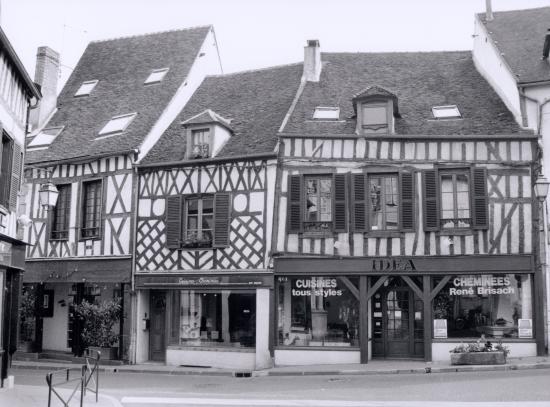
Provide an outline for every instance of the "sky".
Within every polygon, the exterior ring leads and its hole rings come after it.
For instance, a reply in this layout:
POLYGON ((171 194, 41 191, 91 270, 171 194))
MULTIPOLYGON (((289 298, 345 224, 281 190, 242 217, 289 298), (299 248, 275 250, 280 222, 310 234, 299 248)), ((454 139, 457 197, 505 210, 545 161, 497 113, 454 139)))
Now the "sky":
MULTIPOLYGON (((34 77, 36 48, 46 45, 61 53, 60 88, 67 79, 90 41, 212 24, 215 31, 224 72, 228 73, 302 61, 304 45, 308 39, 319 39, 322 51, 333 52, 381 52, 404 51, 465 50, 472 49, 474 14, 485 11, 486 0, 0 0, 0 23, 30 75, 34 77)), ((491 0, 494 11, 550 6, 550 0, 491 0)))

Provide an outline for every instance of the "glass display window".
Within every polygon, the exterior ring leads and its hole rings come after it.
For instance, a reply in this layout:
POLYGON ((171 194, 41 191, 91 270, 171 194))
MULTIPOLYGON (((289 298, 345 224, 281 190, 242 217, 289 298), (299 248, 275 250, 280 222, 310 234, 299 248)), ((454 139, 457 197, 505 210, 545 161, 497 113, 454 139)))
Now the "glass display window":
POLYGON ((359 346, 359 319, 358 278, 338 277, 292 277, 282 276, 277 278, 278 324, 278 346, 345 347, 359 346))
POLYGON ((256 329, 256 295, 252 292, 242 292, 231 290, 208 291, 192 290, 177 290, 169 292, 170 321, 169 328, 170 336, 169 345, 212 347, 224 347, 251 348, 255 347, 256 329))
MULTIPOLYGON (((533 277, 529 274, 489 274, 485 275, 457 275, 452 277, 433 300, 433 318, 437 320, 442 319, 447 320, 447 338, 478 337, 482 334, 489 338, 505 338, 532 337, 532 334, 523 332, 519 336, 518 321, 532 320, 533 316, 533 277)), ((441 281, 442 277, 433 279, 433 288, 441 281)))

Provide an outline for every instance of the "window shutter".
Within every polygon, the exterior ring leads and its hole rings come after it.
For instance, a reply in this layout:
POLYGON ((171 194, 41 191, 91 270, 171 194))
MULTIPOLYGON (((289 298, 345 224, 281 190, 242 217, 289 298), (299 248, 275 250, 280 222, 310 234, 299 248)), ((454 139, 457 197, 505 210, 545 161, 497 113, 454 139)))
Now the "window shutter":
POLYGON ((352 224, 354 232, 364 232, 367 230, 366 187, 366 178, 365 174, 351 174, 352 182, 352 224))
POLYGON ((401 218, 400 221, 402 231, 414 231, 414 173, 408 172, 402 172, 400 175, 400 186, 401 208, 400 214, 401 218))
POLYGON ((334 194, 333 192, 334 202, 334 211, 333 218, 334 228, 334 232, 347 232, 347 217, 346 213, 347 205, 347 174, 336 174, 333 176, 334 194))
POLYGON ((181 236, 182 214, 182 196, 171 196, 166 198, 166 244, 169 249, 177 249, 181 247, 181 236))
POLYGON ((439 230, 439 213, 438 190, 437 182, 438 182, 437 170, 426 170, 423 172, 424 202, 424 231, 435 231, 439 230))
POLYGON ((213 247, 225 247, 229 246, 230 211, 231 207, 231 195, 228 193, 216 193, 214 199, 214 228, 213 247))
POLYGON ((303 210, 302 203, 302 189, 303 181, 301 175, 289 175, 288 180, 288 209, 287 213, 288 221, 288 233, 301 233, 303 224, 302 219, 303 210))
POLYGON ((489 225, 488 214, 488 206, 487 181, 487 172, 485 168, 472 168, 471 173, 472 184, 471 188, 472 194, 472 211, 473 225, 474 229, 487 229, 489 225))
POLYGON ((10 210, 15 211, 17 208, 17 201, 18 195, 20 188, 22 165, 22 154, 21 147, 17 143, 13 143, 13 150, 12 173, 11 182, 10 197, 9 204, 10 210))

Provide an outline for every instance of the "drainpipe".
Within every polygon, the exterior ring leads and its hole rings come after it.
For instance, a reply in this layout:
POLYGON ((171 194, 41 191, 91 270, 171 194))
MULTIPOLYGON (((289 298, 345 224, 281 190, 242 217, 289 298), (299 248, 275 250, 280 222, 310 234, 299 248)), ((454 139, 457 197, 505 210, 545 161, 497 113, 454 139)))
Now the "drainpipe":
POLYGON ((137 336, 139 331, 138 326, 139 320, 137 294, 135 290, 136 253, 137 242, 137 216, 139 192, 139 179, 138 168, 134 165, 139 155, 139 150, 135 148, 133 159, 132 207, 132 241, 131 248, 132 252, 131 271, 130 302, 130 313, 131 317, 130 322, 130 335, 129 358, 131 364, 135 364, 137 360, 137 336))

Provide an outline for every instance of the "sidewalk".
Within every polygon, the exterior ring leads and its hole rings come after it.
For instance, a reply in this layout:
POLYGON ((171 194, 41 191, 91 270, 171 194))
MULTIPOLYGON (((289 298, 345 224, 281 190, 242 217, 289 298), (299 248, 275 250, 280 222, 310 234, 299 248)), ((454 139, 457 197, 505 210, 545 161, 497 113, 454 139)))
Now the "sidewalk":
MULTIPOLYGON (((381 374, 440 373, 481 371, 494 371, 540 369, 550 369, 550 357, 527 357, 523 358, 508 358, 506 365, 484 365, 452 366, 448 363, 442 363, 406 360, 377 360, 371 361, 367 364, 348 364, 301 366, 279 366, 259 371, 248 371, 227 369, 168 366, 156 363, 150 363, 134 365, 120 365, 116 366, 100 365, 98 369, 102 372, 148 373, 159 374, 182 375, 231 376, 237 377, 264 376, 297 376, 320 375, 362 375, 381 374)), ((44 362, 38 361, 14 361, 12 367, 12 374, 17 374, 17 369, 38 369, 48 371, 64 368, 75 368, 74 364, 68 363, 44 362)))
MULTIPOLYGON (((16 385, 12 389, 4 388, 0 388, 0 406, 19 407, 43 407, 47 406, 48 388, 46 385, 42 386, 16 385)), ((120 407, 121 405, 116 399, 110 396, 100 394, 97 404, 93 393, 88 392, 84 399, 84 406, 109 407, 120 407)), ((63 406, 63 404, 53 393, 51 407, 63 406)), ((80 392, 77 392, 71 400, 70 404, 75 406, 79 405, 80 392)), ((72 390, 68 388, 66 389, 60 389, 59 392, 66 400, 70 395, 72 390)))

